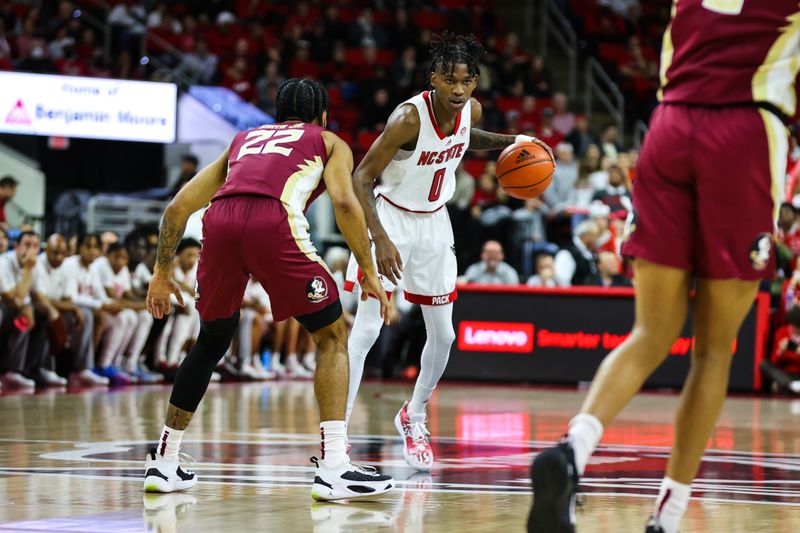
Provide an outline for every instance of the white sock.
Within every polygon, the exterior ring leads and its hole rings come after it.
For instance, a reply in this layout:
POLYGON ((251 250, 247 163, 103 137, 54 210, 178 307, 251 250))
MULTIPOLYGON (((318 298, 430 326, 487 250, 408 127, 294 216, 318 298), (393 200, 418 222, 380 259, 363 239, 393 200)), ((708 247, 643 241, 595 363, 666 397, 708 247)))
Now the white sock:
POLYGON ((664 477, 661 484, 658 497, 655 506, 655 515, 660 525, 665 533, 678 533, 680 521, 688 505, 691 489, 690 485, 680 483, 668 477, 664 477))
POLYGON ((573 448, 575 457, 575 461, 579 476, 582 476, 589 458, 592 454, 600 440, 603 433, 603 425, 595 416, 587 414, 579 414, 570 421, 568 432, 567 434, 569 442, 573 448))
POLYGON ((185 430, 176 430, 165 425, 162 430, 161 437, 157 449, 157 453, 161 455, 166 461, 177 461, 181 442, 185 430))
POLYGON ((346 457, 346 448, 347 442, 346 425, 345 421, 324 421, 320 423, 321 443, 321 460, 326 467, 331 468, 337 468, 343 463, 346 457))
POLYGON ((285 364, 286 368, 291 369, 289 370, 294 369, 300 366, 298 361, 298 357, 296 353, 291 353, 286 356, 286 360, 285 364))
POLYGON ((362 378, 365 361, 369 351, 379 336, 383 323, 380 317, 380 304, 376 298, 370 298, 366 301, 359 301, 353 327, 348 340, 349 384, 348 397, 346 407, 346 422, 350 420, 362 378))

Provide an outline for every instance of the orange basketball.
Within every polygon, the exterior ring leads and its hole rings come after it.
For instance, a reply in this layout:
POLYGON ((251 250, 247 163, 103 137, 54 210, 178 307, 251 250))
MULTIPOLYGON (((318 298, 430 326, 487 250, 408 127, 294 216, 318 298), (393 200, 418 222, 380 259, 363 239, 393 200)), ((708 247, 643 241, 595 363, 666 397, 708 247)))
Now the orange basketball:
POLYGON ((540 196, 547 188, 552 181, 554 169, 554 162, 548 152, 536 143, 530 142, 520 142, 508 146, 499 156, 496 167, 496 174, 498 182, 509 196, 520 199, 527 199, 540 196))

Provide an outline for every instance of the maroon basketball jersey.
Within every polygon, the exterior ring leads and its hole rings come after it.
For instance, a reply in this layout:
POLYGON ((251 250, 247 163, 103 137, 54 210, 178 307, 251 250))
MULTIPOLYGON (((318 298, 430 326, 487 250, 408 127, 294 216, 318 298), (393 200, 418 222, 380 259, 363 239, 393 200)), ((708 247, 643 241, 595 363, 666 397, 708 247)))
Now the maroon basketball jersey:
POLYGON ((796 109, 796 94, 795 83, 800 67, 800 0, 676 0, 673 5, 673 19, 664 36, 661 63, 661 82, 660 99, 665 102, 719 105, 753 102, 769 103, 788 116, 794 116, 796 109))
POLYGON ((215 196, 214 200, 231 196, 250 195, 271 197, 280 200, 294 211, 304 212, 307 208, 325 189, 322 173, 327 159, 327 150, 322 136, 323 128, 312 124, 298 122, 266 125, 237 134, 230 145, 227 180, 215 196))

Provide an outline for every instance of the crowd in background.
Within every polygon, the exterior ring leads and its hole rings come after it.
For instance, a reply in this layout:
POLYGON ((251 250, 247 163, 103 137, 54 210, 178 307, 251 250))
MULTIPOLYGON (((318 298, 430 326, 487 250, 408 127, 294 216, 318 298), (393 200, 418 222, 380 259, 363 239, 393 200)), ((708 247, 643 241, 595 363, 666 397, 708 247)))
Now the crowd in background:
MULTIPOLYGON (((471 154, 458 169, 456 193, 447 206, 453 223, 462 282, 530 285, 534 287, 630 287, 634 282, 630 265, 620 256, 639 152, 626 146, 615 124, 582 114, 559 88, 545 58, 522 47, 519 38, 486 1, 445 0, 432 7, 421 2, 201 0, 177 1, 111 0, 106 8, 94 1, 37 2, 0 0, 0 69, 88 76, 175 80, 182 84, 220 84, 272 115, 278 86, 287 77, 311 77, 323 81, 331 97, 330 127, 351 145, 358 160, 375 140, 396 105, 427 87, 428 50, 433 32, 446 28, 461 33, 474 33, 486 47, 475 97, 483 104, 483 130, 534 135, 554 147, 557 165, 552 184, 541 198, 522 201, 508 197, 496 183, 493 154, 471 154)), ((143 297, 155 252, 155 230, 143 228, 115 243, 97 236, 47 236, 46 246, 28 232, 11 232, 17 246, 0 261, 3 301, 0 349, 9 345, 16 355, 3 362, 7 387, 70 379, 86 384, 167 379, 197 334, 198 319, 193 309, 193 278, 199 242, 185 241, 175 267, 189 305, 165 321, 152 321, 143 309, 143 297), (68 283, 31 283, 29 287, 8 281, 28 269, 60 269, 73 279, 68 283), (54 376, 52 353, 76 353, 54 361, 64 366, 54 376), (81 287, 92 290, 91 299, 85 299, 81 287)), ((585 50, 603 63, 625 95, 630 115, 646 120, 655 103, 661 34, 669 18, 670 1, 580 0, 556 1, 572 23, 585 50)), ((296 323, 270 324, 268 297, 253 279, 244 302, 240 334, 220 373, 239 379, 264 379, 280 374, 306 379, 313 368, 313 347, 296 323), (275 353, 266 369, 260 355, 266 345, 275 353)), ((779 235, 780 269, 773 290, 776 300, 775 327, 779 327, 769 373, 778 385, 800 394, 800 313, 792 311, 800 301, 800 270, 795 270, 800 244, 797 210, 788 203, 782 209, 779 235)), ((393 309, 399 319, 378 344, 377 374, 390 375, 413 359, 421 340, 419 310, 397 295, 393 309)), ((330 248, 329 265, 342 278, 347 252, 330 248)), ((189 168, 173 186, 176 192, 196 171, 189 168)), ((11 182, 0 181, 0 197, 5 198, 11 182)), ((351 319, 355 302, 344 306, 351 319)), ((183 162, 198 164, 190 155, 183 162)))

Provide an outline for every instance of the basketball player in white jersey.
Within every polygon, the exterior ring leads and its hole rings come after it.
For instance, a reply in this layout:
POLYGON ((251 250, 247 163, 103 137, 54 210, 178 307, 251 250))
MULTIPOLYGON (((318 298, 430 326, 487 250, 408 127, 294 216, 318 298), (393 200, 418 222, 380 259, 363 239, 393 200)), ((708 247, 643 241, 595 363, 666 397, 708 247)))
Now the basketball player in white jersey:
MULTIPOLYGON (((403 405, 395 419, 395 425, 404 442, 404 459, 415 470, 429 471, 434 462, 426 423, 426 405, 445 368, 455 334, 452 322, 452 303, 457 299, 456 284, 457 268, 452 228, 445 205, 455 192, 455 171, 467 149, 478 150, 502 149, 518 141, 534 141, 549 149, 544 143, 527 136, 501 135, 472 128, 481 118, 481 105, 470 97, 478 81, 478 59, 484 48, 472 37, 458 36, 445 32, 433 39, 429 89, 398 106, 389 118, 385 129, 369 150, 354 174, 356 193, 364 209, 374 246, 374 254, 384 287, 389 293, 403 278, 406 300, 421 305, 427 333, 427 340, 421 356, 421 368, 411 400, 403 405), (382 176, 382 184, 373 191, 374 180, 382 176)), ((367 353, 378 337, 382 324, 379 302, 373 298, 360 302, 349 341, 350 383, 347 410, 348 422, 355 401, 367 353)), ((345 289, 352 290, 361 274, 351 256, 345 289)))

